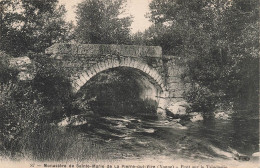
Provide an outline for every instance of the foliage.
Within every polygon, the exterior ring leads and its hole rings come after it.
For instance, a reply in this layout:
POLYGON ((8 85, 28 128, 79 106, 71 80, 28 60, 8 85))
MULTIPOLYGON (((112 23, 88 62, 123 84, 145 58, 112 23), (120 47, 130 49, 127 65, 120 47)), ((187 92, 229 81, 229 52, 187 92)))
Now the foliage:
POLYGON ((183 62, 187 69, 183 75, 189 78, 193 87, 187 95, 190 102, 198 105, 203 112, 213 111, 215 106, 219 103, 229 105, 233 103, 237 104, 244 104, 238 108, 247 109, 252 104, 255 111, 258 109, 255 100, 258 100, 257 96, 258 90, 258 56, 259 46, 258 39, 259 35, 258 30, 258 2, 255 0, 242 1, 244 0, 230 1, 223 0, 217 1, 193 0, 195 1, 183 0, 176 0, 172 1, 164 0, 153 0, 150 4, 150 20, 154 22, 154 26, 150 27, 146 34, 146 40, 156 45, 161 45, 165 54, 170 54, 184 58, 183 62), (209 99, 211 102, 210 109, 204 106, 203 103, 209 104, 203 101, 209 99))
MULTIPOLYGON (((13 81, 5 77, 6 82, 1 81, 0 90, 0 146, 1 152, 0 154, 15 159, 26 156, 31 152, 29 146, 39 144, 32 144, 35 137, 35 131, 44 128, 41 126, 47 123, 47 125, 54 120, 64 114, 64 108, 71 106, 68 102, 70 85, 67 80, 63 78, 64 72, 53 64, 49 59, 40 54, 34 56, 38 71, 34 80, 30 82, 13 81)), ((1 53, 6 60, 1 58, 1 63, 4 65, 9 65, 4 63, 9 59, 8 55, 1 53)), ((8 70, 8 66, 1 66, 1 72, 5 72, 8 70)))
POLYGON ((186 98, 188 102, 192 102, 191 107, 193 112, 194 111, 199 112, 203 111, 204 118, 207 117, 211 117, 213 113, 211 113, 212 111, 217 109, 217 106, 219 102, 220 95, 219 95, 216 93, 214 93, 206 87, 198 86, 200 85, 196 85, 185 91, 184 95, 186 98))
POLYGON ((37 69, 37 73, 34 79, 33 86, 36 90, 44 96, 42 101, 46 107, 51 108, 50 110, 53 110, 55 115, 55 112, 60 113, 64 111, 64 108, 70 104, 69 101, 71 97, 70 92, 71 94, 71 85, 69 81, 65 76, 69 76, 68 75, 65 69, 60 66, 57 65, 53 59, 49 58, 46 56, 40 54, 39 53, 35 59, 37 69))
POLYGON ((47 112, 41 104, 40 101, 40 94, 34 92, 31 86, 27 84, 18 83, 14 83, 10 82, 11 83, 1 84, 0 97, 0 114, 1 112, 0 119, 0 138, 2 143, 0 147, 6 156, 13 157, 17 157, 17 155, 22 154, 23 148, 23 144, 22 139, 26 136, 33 132, 38 125, 42 122, 43 117, 47 120, 46 116, 47 112))
POLYGON ((1 1, 0 4, 1 9, 0 14, 1 25, 0 30, 0 49, 5 51, 9 54, 14 56, 18 56, 23 54, 29 51, 38 52, 43 52, 45 48, 50 47, 53 43, 67 40, 67 36, 69 31, 72 27, 72 25, 65 22, 64 17, 66 11, 64 6, 58 6, 58 0, 33 1, 23 0, 18 0, 10 1, 1 1))
POLYGON ((112 0, 85 0, 78 5, 76 13, 77 15, 77 26, 75 32, 78 41, 82 43, 107 44, 126 44, 130 42, 130 38, 129 33, 130 33, 131 17, 122 17, 123 10, 123 6, 126 0, 120 0, 116 1, 112 0))
POLYGON ((73 161, 80 161, 80 162, 88 160, 106 159, 111 157, 109 155, 104 153, 106 148, 101 146, 94 140, 87 138, 83 135, 77 130, 75 132, 75 129, 71 130, 64 128, 60 128, 56 126, 48 124, 43 124, 37 128, 29 137, 25 138, 25 144, 26 148, 30 153, 31 157, 30 159, 41 161, 51 160, 52 161, 62 161, 66 160, 73 161))
POLYGON ((0 84, 9 82, 10 80, 14 81, 16 77, 17 73, 17 71, 13 69, 12 70, 9 66, 9 61, 11 57, 12 56, 10 56, 4 52, 2 51, 0 51, 0 84))

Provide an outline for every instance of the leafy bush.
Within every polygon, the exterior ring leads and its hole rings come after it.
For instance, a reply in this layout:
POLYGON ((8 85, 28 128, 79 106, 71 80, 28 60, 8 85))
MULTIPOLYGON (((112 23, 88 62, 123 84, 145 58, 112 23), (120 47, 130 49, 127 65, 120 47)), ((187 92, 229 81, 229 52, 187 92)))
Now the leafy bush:
POLYGON ((219 95, 216 94, 212 92, 212 91, 205 87, 201 87, 198 85, 192 87, 184 93, 184 96, 188 102, 192 103, 191 108, 194 111, 198 112, 202 112, 203 116, 206 117, 210 117, 213 113, 213 112, 217 107, 216 105, 219 99, 219 95))
POLYGON ((86 138, 82 138, 80 134, 74 130, 72 131, 66 129, 66 131, 53 125, 46 123, 36 128, 34 132, 30 134, 27 138, 25 138, 26 142, 24 143, 26 147, 28 153, 26 154, 30 155, 30 159, 38 160, 43 161, 49 160, 54 161, 75 160, 80 161, 83 159, 89 159, 92 157, 100 159, 104 155, 101 150, 103 150, 93 145, 94 142, 86 140, 86 138))
POLYGON ((1 85, 0 90, 0 133, 1 143, 0 148, 1 146, 4 156, 15 157, 22 155, 22 151, 24 150, 23 141, 24 138, 34 131, 37 126, 41 123, 46 116, 47 112, 44 107, 39 103, 40 99, 40 95, 39 95, 33 91, 31 86, 27 84, 19 83, 15 83, 9 82, 9 83, 1 85))
POLYGON ((53 59, 49 58, 45 55, 38 55, 35 59, 37 69, 37 73, 34 79, 33 86, 33 88, 43 95, 43 99, 42 102, 49 110, 54 111, 54 114, 62 114, 65 108, 69 108, 70 104, 71 94, 71 85, 69 79, 65 77, 68 76, 67 72, 61 66, 57 65, 53 59))

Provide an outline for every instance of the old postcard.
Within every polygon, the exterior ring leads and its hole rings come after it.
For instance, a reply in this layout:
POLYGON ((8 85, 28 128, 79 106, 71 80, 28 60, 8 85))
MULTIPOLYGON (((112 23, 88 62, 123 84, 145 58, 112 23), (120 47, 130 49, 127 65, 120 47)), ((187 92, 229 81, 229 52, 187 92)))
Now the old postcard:
POLYGON ((126 0, 1 0, 0 5, 0 168, 7 168, 165 168, 259 168, 259 10, 259 2, 255 0, 126 0))

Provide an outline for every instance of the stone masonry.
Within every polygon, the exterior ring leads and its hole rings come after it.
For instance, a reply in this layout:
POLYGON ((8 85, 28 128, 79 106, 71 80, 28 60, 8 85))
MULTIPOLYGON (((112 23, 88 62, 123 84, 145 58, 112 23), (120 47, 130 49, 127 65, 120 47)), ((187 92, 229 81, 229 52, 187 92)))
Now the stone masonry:
POLYGON ((171 56, 163 56, 161 47, 157 46, 148 46, 126 45, 122 45, 90 44, 72 44, 58 43, 46 49, 45 53, 55 60, 59 66, 63 67, 71 74, 67 77, 70 79, 73 93, 77 93, 86 82, 98 73, 111 68, 120 67, 127 67, 141 71, 148 76, 154 84, 160 88, 161 93, 160 97, 162 99, 159 104, 161 108, 165 107, 168 101, 177 101, 182 98, 182 94, 185 89, 185 86, 182 82, 180 77, 183 69, 178 65, 178 58, 171 56))

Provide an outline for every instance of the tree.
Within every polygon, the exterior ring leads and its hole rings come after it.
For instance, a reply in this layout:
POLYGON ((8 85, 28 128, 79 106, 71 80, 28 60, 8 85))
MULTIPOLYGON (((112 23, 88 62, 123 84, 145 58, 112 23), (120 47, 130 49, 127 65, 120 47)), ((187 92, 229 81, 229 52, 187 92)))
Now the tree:
POLYGON ((77 6, 76 16, 77 20, 77 26, 75 32, 78 41, 84 43, 105 44, 103 43, 110 44, 126 44, 130 42, 130 33, 131 17, 122 17, 123 10, 123 6, 126 0, 85 0, 77 6))
MULTIPOLYGON (((162 46, 166 53, 182 57, 186 66, 186 70, 185 74, 190 80, 193 86, 191 90, 187 92, 187 99, 195 105, 196 110, 207 112, 214 110, 218 104, 225 104, 228 108, 233 104, 246 104, 253 98, 257 100, 258 83, 256 79, 258 71, 258 64, 257 57, 259 49, 258 42, 258 2, 254 0, 245 1, 241 0, 232 1, 218 0, 207 1, 205 0, 196 0, 192 1, 186 0, 153 0, 150 5, 150 20, 154 22, 154 26, 149 29, 149 34, 157 34, 152 36, 151 41, 162 46), (241 100, 247 96, 248 101, 241 100), (205 107, 211 107, 210 109, 205 107)), ((258 106, 255 103, 254 107, 258 106)))
POLYGON ((3 10, 1 12, 1 34, 0 49, 5 51, 9 54, 14 56, 18 56, 24 54, 28 51, 38 52, 42 52, 48 47, 52 45, 53 43, 66 40, 66 36, 68 32, 72 25, 66 23, 64 19, 65 10, 64 6, 58 6, 58 0, 33 1, 23 0, 17 0, 11 1, 8 0, 0 2, 3 10))

